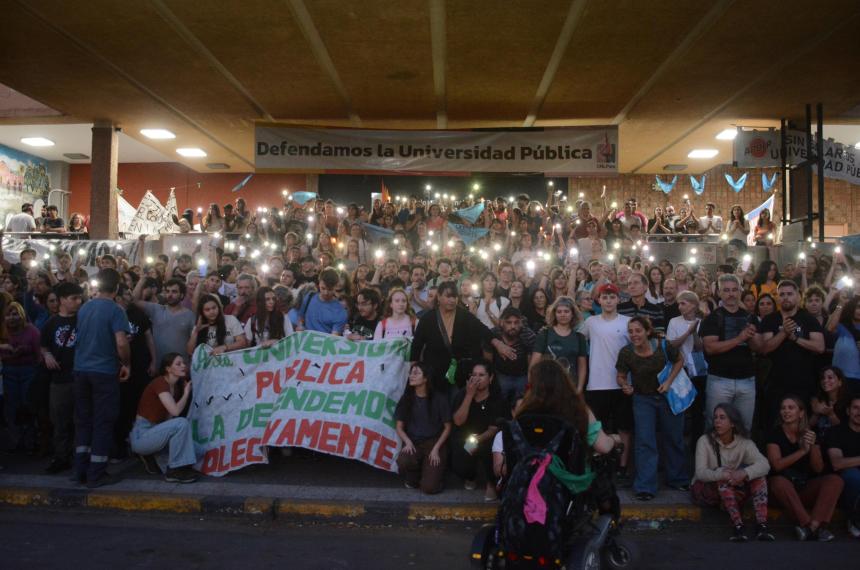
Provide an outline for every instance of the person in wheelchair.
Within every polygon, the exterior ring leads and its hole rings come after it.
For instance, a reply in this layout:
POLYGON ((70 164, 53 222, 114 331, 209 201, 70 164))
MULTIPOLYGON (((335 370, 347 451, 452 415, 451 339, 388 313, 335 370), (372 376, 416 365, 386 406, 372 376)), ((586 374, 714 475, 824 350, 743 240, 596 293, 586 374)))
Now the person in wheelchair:
POLYGON ((614 466, 611 461, 602 462, 599 457, 612 453, 619 441, 603 432, 601 424, 578 394, 567 370, 555 360, 542 360, 533 365, 529 372, 529 387, 514 411, 514 421, 504 423, 494 442, 494 467, 499 476, 502 502, 492 536, 477 540, 473 552, 473 563, 480 559, 489 568, 494 567, 487 557, 506 557, 509 567, 514 560, 534 562, 555 560, 558 566, 562 560, 572 561, 576 568, 589 556, 606 556, 605 552, 615 549, 620 508, 612 477, 614 466), (603 525, 592 524, 594 512, 603 515, 603 525), (480 555, 475 554, 479 547, 483 550, 480 555))

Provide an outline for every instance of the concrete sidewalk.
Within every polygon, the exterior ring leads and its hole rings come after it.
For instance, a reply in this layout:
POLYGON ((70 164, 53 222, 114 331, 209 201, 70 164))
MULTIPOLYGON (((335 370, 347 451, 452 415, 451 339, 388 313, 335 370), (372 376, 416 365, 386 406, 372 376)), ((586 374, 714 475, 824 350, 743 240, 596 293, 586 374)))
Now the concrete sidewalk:
MULTIPOLYGON (((357 462, 334 457, 299 453, 291 457, 273 457, 273 464, 252 466, 220 478, 202 477, 195 484, 166 483, 161 477, 148 475, 136 459, 110 466, 110 470, 124 479, 113 486, 92 490, 69 480, 70 471, 55 475, 42 474, 47 460, 24 456, 6 455, 0 458, 0 505, 228 515, 244 515, 293 520, 349 521, 366 524, 400 524, 453 521, 492 522, 499 502, 484 502, 482 489, 467 491, 456 477, 450 476, 446 482, 446 490, 437 495, 425 495, 416 490, 404 488, 398 477, 357 462)), ((655 500, 645 503, 634 501, 629 490, 620 490, 624 519, 644 521, 699 521, 713 513, 724 523, 725 515, 709 509, 704 510, 691 504, 687 493, 663 489, 655 500)))

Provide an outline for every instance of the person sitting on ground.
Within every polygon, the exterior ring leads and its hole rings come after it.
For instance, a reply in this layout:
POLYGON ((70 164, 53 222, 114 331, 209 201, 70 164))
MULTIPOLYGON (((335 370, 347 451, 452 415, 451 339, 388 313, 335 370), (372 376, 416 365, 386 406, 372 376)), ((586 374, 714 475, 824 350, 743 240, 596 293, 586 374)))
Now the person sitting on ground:
POLYGON ((821 450, 815 432, 809 429, 805 403, 800 397, 788 394, 780 402, 780 414, 779 423, 767 436, 767 455, 771 468, 768 484, 774 496, 796 523, 795 532, 799 541, 816 540, 827 543, 835 538, 832 532, 827 528, 844 485, 843 480, 836 474, 823 474, 825 467, 821 450))
POLYGON ((399 471, 404 477, 405 487, 412 489, 419 487, 425 494, 435 494, 442 491, 448 456, 447 441, 452 431, 452 420, 448 401, 444 394, 434 394, 430 378, 429 369, 424 363, 412 363, 409 374, 407 387, 395 410, 396 430, 403 444, 397 463, 399 471))
POLYGON ((129 437, 132 452, 139 454, 147 473, 158 474, 163 468, 165 481, 177 483, 191 483, 197 480, 197 473, 191 469, 196 462, 191 422, 181 415, 190 398, 192 387, 191 380, 186 378, 188 370, 183 356, 178 353, 169 353, 162 360, 158 376, 147 385, 139 401, 136 419, 129 437), (180 379, 182 394, 177 401, 180 379))
POLYGON ((844 375, 838 367, 828 366, 820 370, 819 389, 816 395, 812 397, 811 402, 812 413, 809 422, 810 426, 820 438, 824 438, 827 431, 833 427, 842 423, 846 420, 847 400, 848 394, 844 375))
POLYGON ((846 407, 847 421, 831 429, 827 435, 827 443, 829 459, 833 468, 841 477, 844 483, 844 489, 841 499, 842 506, 848 519, 848 530, 852 537, 860 539, 860 394, 851 395, 846 407))
POLYGON ((729 513, 734 529, 730 541, 743 542, 747 540, 741 510, 748 497, 752 499, 756 518, 755 538, 760 541, 774 541, 774 536, 767 530, 768 502, 766 477, 771 466, 746 433, 741 413, 730 403, 720 403, 715 406, 712 422, 713 431, 700 437, 697 442, 695 456, 695 473, 691 490, 694 502, 704 506, 714 507, 719 505, 729 513))
POLYGON ((452 450, 451 459, 453 472, 465 480, 465 488, 469 490, 475 489, 479 465, 483 466, 486 479, 485 500, 492 501, 497 498, 492 469, 492 442, 499 429, 498 423, 500 418, 505 419, 510 418, 510 411, 507 403, 493 384, 494 377, 491 365, 487 362, 479 360, 474 364, 465 387, 455 397, 452 407, 454 411, 453 418, 456 428, 452 437, 452 450))

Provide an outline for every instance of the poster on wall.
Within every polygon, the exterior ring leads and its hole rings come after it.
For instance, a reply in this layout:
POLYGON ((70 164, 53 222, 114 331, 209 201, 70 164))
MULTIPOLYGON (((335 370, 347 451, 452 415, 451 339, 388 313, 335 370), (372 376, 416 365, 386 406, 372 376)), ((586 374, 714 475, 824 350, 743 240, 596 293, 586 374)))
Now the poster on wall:
MULTIPOLYGON (((0 144, 0 220, 5 220, 9 214, 19 213, 22 203, 35 203, 40 200, 46 204, 51 186, 48 171, 48 164, 46 160, 5 146, 0 144)), ((40 212, 36 211, 37 217, 40 212)))
MULTIPOLYGON (((741 130, 734 141, 734 161, 740 168, 775 168, 779 166, 781 140, 780 129, 766 131, 754 130, 741 130)), ((860 150, 851 145, 843 144, 830 140, 824 140, 824 177, 843 180, 860 186, 860 150)), ((807 148, 805 132, 792 130, 788 132, 786 151, 791 164, 795 165, 807 159, 807 148)), ((817 170, 817 164, 812 168, 817 170)))
POLYGON ((258 124, 256 128, 255 161, 257 171, 366 171, 462 173, 481 172, 538 172, 555 174, 610 174, 618 172, 618 126, 576 127, 482 131, 430 130, 420 131, 354 129, 334 129, 258 124))

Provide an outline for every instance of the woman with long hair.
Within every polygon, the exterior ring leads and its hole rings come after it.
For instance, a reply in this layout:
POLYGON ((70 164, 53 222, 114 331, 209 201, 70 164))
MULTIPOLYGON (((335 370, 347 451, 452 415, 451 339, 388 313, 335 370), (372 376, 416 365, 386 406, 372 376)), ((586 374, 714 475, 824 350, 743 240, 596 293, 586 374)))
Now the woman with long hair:
POLYGON ((214 354, 222 354, 229 351, 242 349, 248 344, 241 323, 235 316, 225 315, 220 301, 217 296, 209 294, 200 295, 196 312, 197 321, 186 347, 188 353, 192 354, 198 345, 205 344, 209 346, 214 354))
POLYGON ((743 209, 740 205, 736 204, 731 207, 729 220, 726 231, 729 243, 740 246, 742 249, 746 249, 747 238, 750 230, 748 221, 745 216, 743 209))
POLYGON ((647 317, 635 316, 628 321, 628 332, 631 342, 619 352, 616 364, 617 375, 616 380, 625 395, 633 397, 633 414, 636 427, 634 445, 636 473, 633 486, 634 498, 640 501, 650 501, 656 496, 658 485, 658 448, 662 450, 669 486, 679 490, 689 490, 689 480, 686 467, 683 433, 684 416, 673 413, 665 396, 684 364, 680 351, 670 342, 652 343, 653 326, 647 317), (672 366, 665 381, 661 384, 658 378, 668 363, 672 366))
POLYGON ((664 303, 663 292, 663 286, 664 276, 662 270, 656 265, 650 267, 647 272, 648 286, 645 296, 648 302, 656 304, 664 303))
POLYGON ((844 373, 836 366, 826 366, 820 373, 817 394, 811 398, 812 414, 809 421, 810 425, 819 437, 824 437, 827 430, 846 421, 846 411, 848 403, 848 394, 844 373))
POLYGON ((529 326, 533 331, 537 332, 546 325, 546 317, 549 304, 546 292, 541 289, 537 288, 531 294, 525 315, 528 322, 529 326))
POLYGON ((693 276, 685 263, 677 263, 674 267, 674 276, 677 286, 677 292, 679 293, 683 291, 692 289, 693 281, 693 276))
POLYGON ((204 232, 211 233, 223 232, 225 227, 224 220, 221 214, 220 208, 218 204, 213 202, 209 206, 206 216, 202 220, 202 228, 204 232))
POLYGON ((428 230, 431 230, 435 232, 441 232, 446 225, 446 221, 443 215, 441 206, 437 203, 433 203, 429 206, 428 213, 428 217, 425 222, 428 230))
POLYGON ((764 294, 770 294, 773 298, 777 293, 777 286, 781 278, 777 264, 769 259, 761 262, 756 272, 751 289, 756 296, 759 297, 764 294))
POLYGON ((413 338, 417 320, 415 313, 409 302, 408 296, 404 289, 397 287, 390 289, 385 302, 383 317, 379 322, 374 333, 374 340, 379 340, 387 338, 413 338))
POLYGON ((787 395, 780 402, 779 420, 776 426, 768 435, 766 441, 767 456, 771 466, 771 475, 768 481, 771 492, 796 523, 795 532, 799 541, 815 540, 827 543, 835 537, 827 528, 833 514, 844 484, 840 476, 832 473, 825 474, 825 465, 820 445, 814 431, 810 429, 805 402, 799 396, 787 395))
POLYGON ((508 298, 497 294, 498 283, 498 279, 494 273, 488 271, 483 274, 481 278, 480 294, 475 307, 475 314, 482 323, 489 328, 492 329, 498 326, 501 314, 510 303, 508 298))
POLYGON ((72 213, 69 219, 68 232, 73 233, 87 233, 88 230, 84 223, 84 217, 79 213, 72 213))
POLYGON ((257 288, 255 303, 257 311, 247 321, 244 328, 244 334, 250 346, 258 346, 267 347, 271 346, 281 339, 293 333, 293 327, 287 315, 282 312, 278 306, 277 294, 273 289, 267 286, 257 288))
POLYGON ((426 494, 434 494, 442 491, 447 463, 447 442, 452 430, 452 418, 447 398, 442 394, 435 394, 430 379, 430 370, 424 363, 416 362, 411 365, 406 388, 395 410, 396 431, 403 444, 401 451, 397 459, 398 469, 403 476, 405 486, 410 489, 419 488, 426 494))
POLYGON ((2 360, 2 378, 4 398, 4 416, 15 447, 19 451, 32 451, 35 447, 35 423, 29 400, 30 388, 36 373, 36 368, 41 359, 40 333, 36 327, 28 322, 23 306, 16 301, 6 305, 2 314, 5 327, 5 337, 0 345, 0 360, 2 360))
POLYGON ((570 374, 576 383, 576 394, 582 394, 585 385, 587 373, 587 347, 585 337, 575 330, 581 321, 582 317, 574 300, 567 296, 561 296, 547 309, 546 316, 547 325, 538 332, 530 359, 530 365, 534 366, 545 357, 558 361, 570 374))
POLYGON ((766 477, 770 468, 768 461, 761 453, 746 431, 740 412, 730 403, 720 403, 715 406, 713 413, 713 429, 711 433, 702 435, 697 441, 695 457, 695 472, 691 489, 694 503, 712 507, 721 506, 729 514, 734 530, 729 540, 742 543, 747 540, 742 515, 742 508, 748 498, 752 500, 756 520, 755 539, 761 541, 775 541, 774 537, 767 528, 768 498, 766 477))
POLYGON ((510 306, 518 309, 522 312, 525 313, 528 302, 525 296, 526 290, 524 283, 517 279, 511 282, 509 293, 510 306))
POLYGON ((754 315, 760 324, 764 319, 765 317, 776 311, 776 302, 774 298, 771 294, 765 293, 758 298, 756 302, 754 315))
POLYGON ((353 273, 362 263, 359 245, 359 240, 350 237, 346 243, 346 252, 342 255, 341 260, 346 270, 353 273))
POLYGON ((129 439, 132 451, 138 454, 148 473, 156 474, 163 469, 165 481, 176 483, 193 483, 199 476, 192 468, 196 460, 191 422, 181 414, 190 400, 192 387, 184 357, 176 352, 164 355, 159 370, 159 375, 146 386, 138 403, 137 414, 129 439))
POLYGON ((769 209, 766 208, 761 211, 754 229, 754 240, 756 245, 773 245, 775 237, 775 232, 776 228, 774 223, 771 219, 771 213, 769 209))

